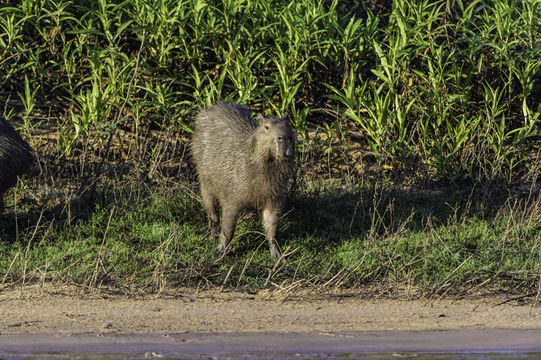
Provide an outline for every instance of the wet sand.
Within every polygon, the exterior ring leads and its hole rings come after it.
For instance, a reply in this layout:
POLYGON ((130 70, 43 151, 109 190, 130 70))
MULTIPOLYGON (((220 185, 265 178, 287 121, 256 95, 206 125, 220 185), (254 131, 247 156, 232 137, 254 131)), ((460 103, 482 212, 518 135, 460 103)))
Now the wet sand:
POLYGON ((0 353, 120 353, 135 354, 154 353, 163 355, 180 354, 202 354, 283 353, 354 353, 425 352, 537 352, 541 351, 541 329, 450 329, 444 330, 402 331, 376 331, 342 332, 324 334, 309 333, 207 333, 161 334, 111 334, 107 335, 83 334, 71 336, 61 336, 38 334, 20 334, 0 336, 0 353))

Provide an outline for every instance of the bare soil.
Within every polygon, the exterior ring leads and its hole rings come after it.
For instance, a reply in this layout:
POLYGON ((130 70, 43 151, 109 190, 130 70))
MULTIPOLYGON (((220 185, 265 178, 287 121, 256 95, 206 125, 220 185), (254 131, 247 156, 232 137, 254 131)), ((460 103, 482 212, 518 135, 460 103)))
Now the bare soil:
POLYGON ((118 295, 101 291, 91 291, 72 286, 55 284, 0 287, 0 334, 49 334, 70 336, 80 334, 167 334, 190 333, 299 333, 322 334, 356 331, 463 329, 468 328, 528 329, 541 328, 541 306, 535 303, 525 304, 520 297, 514 300, 503 296, 490 296, 461 299, 403 300, 358 298, 351 293, 318 295, 298 293, 294 296, 264 291, 257 294, 180 289, 157 295, 134 296, 118 295))

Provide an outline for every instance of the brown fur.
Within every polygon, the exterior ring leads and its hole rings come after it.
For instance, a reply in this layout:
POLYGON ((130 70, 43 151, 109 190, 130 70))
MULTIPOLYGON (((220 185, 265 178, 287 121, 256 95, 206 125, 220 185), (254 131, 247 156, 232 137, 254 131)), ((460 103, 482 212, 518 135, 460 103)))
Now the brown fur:
POLYGON ((31 154, 31 150, 29 146, 3 117, 0 117, 0 210, 2 206, 2 195, 11 187, 16 184, 18 176, 22 175, 28 171, 33 162, 33 158, 31 154))
POLYGON ((210 235, 216 235, 220 229, 220 220, 217 210, 218 203, 222 210, 220 242, 216 250, 219 254, 225 252, 234 232, 237 218, 241 210, 250 207, 263 209, 263 222, 272 257, 278 259, 281 255, 276 239, 278 220, 285 198, 288 183, 293 171, 294 163, 294 135, 287 119, 257 117, 257 123, 252 118, 248 109, 236 104, 220 103, 198 113, 195 122, 195 130, 192 141, 191 148, 198 174, 203 202, 209 216, 210 235))

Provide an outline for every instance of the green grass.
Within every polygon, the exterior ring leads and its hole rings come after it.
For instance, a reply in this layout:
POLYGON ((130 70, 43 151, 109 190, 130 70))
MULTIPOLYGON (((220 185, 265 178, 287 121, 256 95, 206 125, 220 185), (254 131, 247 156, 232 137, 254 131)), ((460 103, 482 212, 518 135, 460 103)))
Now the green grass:
POLYGON ((205 239, 207 220, 200 204, 189 188, 161 189, 125 185, 100 195, 95 205, 89 206, 84 202, 72 204, 72 211, 80 215, 70 220, 66 212, 52 212, 41 217, 32 212, 18 219, 21 229, 17 241, 9 241, 14 213, 5 215, 0 224, 7 230, 2 234, 0 264, 1 273, 7 283, 54 280, 91 286, 111 286, 129 290, 158 291, 165 287, 187 286, 236 288, 240 289, 314 287, 321 290, 366 285, 379 287, 384 292, 409 284, 424 294, 459 292, 489 285, 501 289, 531 289, 537 282, 541 260, 541 199, 526 205, 522 201, 485 204, 474 197, 468 199, 461 191, 449 189, 414 193, 384 188, 367 188, 349 183, 306 183, 290 202, 280 228, 282 250, 290 254, 285 262, 275 266, 261 231, 259 216, 248 213, 238 225, 230 254, 217 262, 212 253, 218 239, 205 239))

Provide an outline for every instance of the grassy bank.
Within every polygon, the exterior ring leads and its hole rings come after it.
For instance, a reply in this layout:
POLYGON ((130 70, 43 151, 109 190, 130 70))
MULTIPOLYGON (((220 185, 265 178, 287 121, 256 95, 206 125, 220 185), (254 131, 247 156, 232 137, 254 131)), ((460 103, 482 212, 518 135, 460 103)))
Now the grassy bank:
POLYGON ((541 216, 539 190, 541 127, 541 4, 537 0, 348 2, 344 1, 281 1, 127 0, 123 2, 50 0, 0 1, 0 113, 11 121, 36 150, 36 171, 6 195, 6 211, 0 215, 0 279, 2 283, 57 280, 92 286, 108 285, 129 291, 157 291, 168 286, 295 289, 303 285, 323 289, 353 286, 377 287, 384 293, 410 288, 426 295, 494 288, 537 293, 540 275, 541 216), (289 253, 287 262, 272 263, 257 217, 248 215, 239 223, 231 254, 218 262, 212 255, 217 239, 205 239, 206 216, 201 206, 188 149, 194 112, 219 100, 239 102, 268 115, 288 114, 299 137, 297 166, 298 186, 292 194, 280 227, 282 251, 289 253))
POLYGON ((276 265, 272 260, 257 216, 247 214, 239 224, 229 256, 217 261, 212 253, 218 239, 205 239, 206 218, 199 200, 190 187, 164 188, 130 184, 114 187, 98 195, 94 205, 90 206, 84 199, 75 201, 60 211, 20 213, 15 227, 13 214, 3 217, 0 228, 7 228, 2 233, 0 268, 5 282, 47 281, 52 279, 94 287, 111 286, 128 291, 158 291, 166 287, 188 286, 248 289, 268 288, 293 290, 305 286, 320 290, 365 286, 387 293, 401 293, 405 288, 418 295, 486 291, 486 287, 521 292, 537 289, 541 259, 541 199, 491 198, 489 204, 477 195, 449 188, 428 191, 416 191, 331 182, 316 183, 308 182, 291 199, 281 225, 281 248, 288 255, 287 261, 276 265), (6 241, 16 233, 16 241, 6 241))

